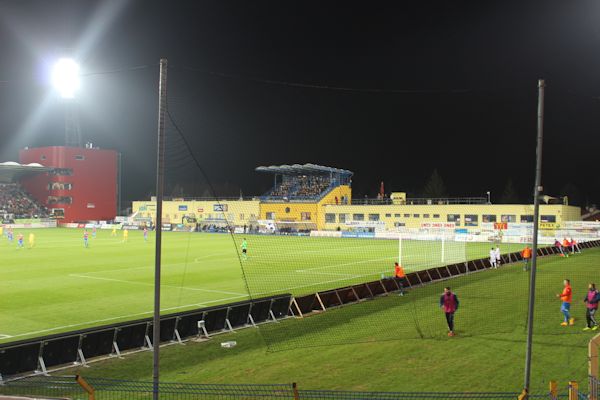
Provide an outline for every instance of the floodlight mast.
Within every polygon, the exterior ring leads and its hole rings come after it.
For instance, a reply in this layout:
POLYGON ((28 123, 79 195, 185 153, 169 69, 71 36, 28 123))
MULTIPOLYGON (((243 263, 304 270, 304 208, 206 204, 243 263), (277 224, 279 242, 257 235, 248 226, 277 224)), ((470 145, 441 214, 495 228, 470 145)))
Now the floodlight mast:
POLYGON ((165 118, 167 103, 167 59, 162 58, 160 62, 159 89, 158 118, 157 172, 156 175, 156 216, 155 233, 156 237, 155 254, 154 306, 153 327, 153 400, 159 400, 159 361, 160 339, 160 297, 161 275, 161 250, 162 228, 162 206, 164 182, 165 123, 165 118))
POLYGON ((80 69, 79 65, 72 59, 68 58, 61 58, 55 63, 52 73, 52 84, 64 101, 65 115, 65 146, 81 147, 82 144, 79 118, 75 96, 80 87, 80 79, 79 75, 80 69))
POLYGON ((540 196, 543 191, 541 182, 544 117, 544 95, 545 81, 541 78, 538 82, 538 99, 537 122, 537 137, 535 181, 534 188, 534 217, 532 247, 532 259, 530 275, 529 300, 528 309, 526 354, 523 393, 518 397, 528 398, 529 394, 532 357, 532 347, 535 297, 538 241, 540 196))

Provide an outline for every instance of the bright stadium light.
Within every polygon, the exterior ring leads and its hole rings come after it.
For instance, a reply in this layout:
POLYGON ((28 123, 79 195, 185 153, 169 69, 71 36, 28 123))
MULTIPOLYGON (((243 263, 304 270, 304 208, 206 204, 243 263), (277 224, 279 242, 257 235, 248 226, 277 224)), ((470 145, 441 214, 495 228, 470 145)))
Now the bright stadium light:
POLYGON ((67 58, 60 58, 54 66, 52 74, 52 82, 54 86, 60 94, 62 98, 69 99, 74 98, 76 92, 79 88, 80 84, 79 75, 79 65, 74 60, 67 58))

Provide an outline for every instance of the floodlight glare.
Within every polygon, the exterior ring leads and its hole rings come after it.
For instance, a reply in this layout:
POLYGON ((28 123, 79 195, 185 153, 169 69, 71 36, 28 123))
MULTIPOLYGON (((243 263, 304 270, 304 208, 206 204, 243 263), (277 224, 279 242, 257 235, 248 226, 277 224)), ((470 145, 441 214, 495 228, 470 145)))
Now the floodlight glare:
POLYGON ((52 74, 52 82, 55 87, 63 98, 73 98, 77 89, 80 87, 79 74, 79 65, 74 60, 66 58, 62 58, 57 61, 54 67, 52 74))

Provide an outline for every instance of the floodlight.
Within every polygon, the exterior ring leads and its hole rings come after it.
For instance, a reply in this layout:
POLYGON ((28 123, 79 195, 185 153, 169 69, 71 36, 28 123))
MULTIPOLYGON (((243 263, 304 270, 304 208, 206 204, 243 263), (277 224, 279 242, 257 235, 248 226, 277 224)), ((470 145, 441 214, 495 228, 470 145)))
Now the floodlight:
POLYGON ((52 76, 52 82, 54 86, 63 98, 68 99, 73 98, 80 85, 79 76, 79 65, 74 60, 67 58, 62 58, 58 60, 53 69, 52 76))

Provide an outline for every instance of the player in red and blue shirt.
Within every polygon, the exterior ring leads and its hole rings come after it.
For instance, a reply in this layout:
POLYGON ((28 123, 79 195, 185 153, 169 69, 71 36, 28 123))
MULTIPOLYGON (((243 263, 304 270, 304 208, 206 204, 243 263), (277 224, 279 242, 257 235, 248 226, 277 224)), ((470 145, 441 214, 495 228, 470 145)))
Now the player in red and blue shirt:
POLYGON ((146 241, 147 243, 148 237, 148 228, 146 227, 144 227, 143 232, 144 241, 146 241))
POLYGON ((89 247, 89 243, 88 241, 89 235, 87 231, 88 230, 84 230, 83 237, 84 241, 84 245, 86 248, 89 247))

